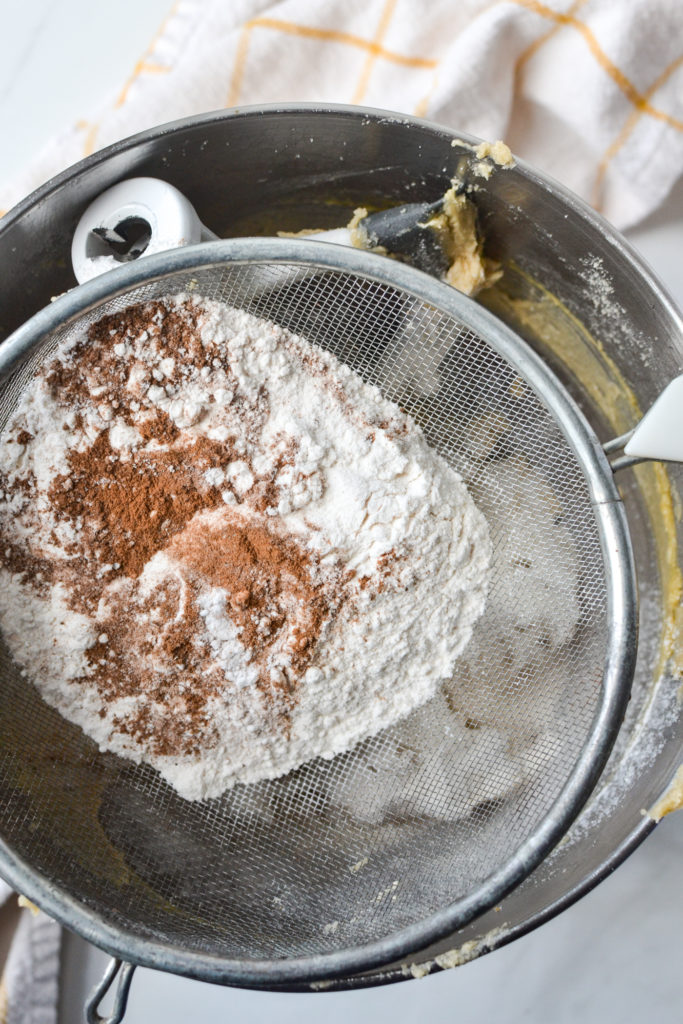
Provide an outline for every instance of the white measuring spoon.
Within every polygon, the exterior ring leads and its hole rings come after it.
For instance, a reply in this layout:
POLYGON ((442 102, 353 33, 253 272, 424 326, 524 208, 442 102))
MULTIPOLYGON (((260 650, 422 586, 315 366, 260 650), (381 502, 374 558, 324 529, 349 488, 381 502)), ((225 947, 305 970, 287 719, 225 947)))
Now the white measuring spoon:
MULTIPOLYGON (((81 216, 73 237, 71 254, 73 270, 79 284, 137 258, 186 245, 215 240, 219 237, 203 224, 189 200, 171 184, 155 178, 139 177, 121 181, 97 197, 81 216)), ((393 254, 405 255, 411 264, 435 276, 441 276, 449 265, 440 236, 428 226, 429 219, 442 208, 443 196, 432 203, 413 203, 394 207, 365 216, 357 229, 363 237, 363 247, 371 249, 380 246, 393 254)), ((312 233, 316 240, 349 246, 353 245, 352 233, 347 227, 312 233)))

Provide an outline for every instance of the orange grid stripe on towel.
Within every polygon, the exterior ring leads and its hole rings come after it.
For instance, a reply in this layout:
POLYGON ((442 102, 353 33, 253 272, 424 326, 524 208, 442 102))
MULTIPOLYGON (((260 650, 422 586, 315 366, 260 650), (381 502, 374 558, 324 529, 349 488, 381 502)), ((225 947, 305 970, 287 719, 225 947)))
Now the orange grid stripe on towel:
POLYGON ((661 120, 677 130, 683 132, 683 122, 651 105, 646 95, 641 94, 636 87, 611 60, 602 48, 590 28, 581 20, 568 13, 564 14, 557 12, 536 0, 511 0, 516 4, 544 17, 552 20, 561 25, 571 26, 583 37, 590 51, 598 63, 613 80, 623 93, 636 108, 656 119, 661 120))
POLYGON ((382 46, 380 42, 333 29, 326 29, 303 25, 274 18, 260 17, 251 20, 244 25, 237 47, 234 69, 226 102, 226 106, 233 106, 239 101, 251 34, 255 28, 282 32, 304 38, 315 39, 326 42, 336 42, 362 49, 375 58, 379 58, 404 66, 415 68, 432 69, 439 63, 433 59, 399 54, 382 46))
POLYGON ((179 0, 176 0, 159 27, 141 58, 136 64, 131 74, 125 83, 115 103, 115 108, 121 107, 125 102, 131 87, 140 74, 150 72, 154 73, 169 71, 169 67, 149 60, 158 41, 165 31, 167 26, 176 13, 179 5, 179 0))
POLYGON ((431 84, 427 92, 417 103, 413 112, 416 117, 424 117, 427 115, 429 104, 437 87, 439 79, 438 68, 435 73, 431 84))
MULTIPOLYGON (((377 59, 377 52, 370 52, 367 56, 355 91, 351 99, 351 103, 359 104, 365 94, 372 70, 377 59)), ((379 46, 384 38, 395 9, 396 4, 396 0, 387 0, 383 9, 380 19, 377 31, 373 40, 374 45, 379 46)))
MULTIPOLYGON (((517 60, 515 67, 515 79, 517 79, 522 69, 543 45, 560 32, 564 26, 562 22, 558 22, 546 32, 533 41, 522 53, 517 60)), ((572 16, 583 7, 587 0, 576 0, 565 13, 565 16, 572 16)))
MULTIPOLYGON (((618 135, 606 150, 598 166, 593 195, 593 205, 599 209, 601 204, 601 188, 610 163, 629 138, 645 111, 641 108, 635 108, 630 114, 618 135)), ((646 100, 652 98, 678 68, 683 65, 683 53, 670 63, 660 74, 644 94, 646 100)))
POLYGON ((169 66, 158 64, 141 58, 136 64, 133 72, 125 84, 114 105, 115 109, 121 107, 125 102, 131 87, 137 78, 144 73, 164 73, 170 70, 169 66))
MULTIPOLYGON (((114 104, 115 109, 122 107, 126 101, 131 87, 141 74, 168 72, 171 67, 149 60, 157 42, 176 13, 178 6, 177 0, 163 20, 143 54, 136 63, 130 75, 124 84, 114 104)), ((91 123, 87 122, 79 122, 79 126, 86 130, 83 148, 83 156, 89 156, 96 147, 96 141, 100 126, 100 121, 91 123)))

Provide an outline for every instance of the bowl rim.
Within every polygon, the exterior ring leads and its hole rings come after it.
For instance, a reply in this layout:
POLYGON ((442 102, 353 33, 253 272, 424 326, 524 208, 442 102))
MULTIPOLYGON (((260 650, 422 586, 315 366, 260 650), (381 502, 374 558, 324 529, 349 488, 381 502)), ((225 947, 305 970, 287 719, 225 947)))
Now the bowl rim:
MULTIPOLYGON (((267 115, 342 115, 354 120, 366 120, 370 123, 399 124, 448 139, 450 143, 463 142, 466 147, 475 147, 485 140, 469 133, 449 128, 437 122, 388 109, 337 103, 304 102, 292 103, 273 102, 217 109, 163 123, 122 138, 88 155, 47 180, 9 209, 0 219, 0 235, 31 209, 87 170, 109 161, 112 157, 141 145, 187 129, 199 128, 223 121, 267 115)), ((584 220, 618 252, 634 265, 683 333, 683 312, 640 252, 606 218, 558 180, 513 154, 515 165, 508 170, 519 172, 542 189, 560 197, 571 210, 584 220)))

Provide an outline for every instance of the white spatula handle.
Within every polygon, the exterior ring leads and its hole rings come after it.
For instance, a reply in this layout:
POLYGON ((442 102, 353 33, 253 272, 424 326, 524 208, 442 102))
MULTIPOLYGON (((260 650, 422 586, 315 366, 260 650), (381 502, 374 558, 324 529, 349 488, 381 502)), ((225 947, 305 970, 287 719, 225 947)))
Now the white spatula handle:
POLYGON ((683 462, 683 374, 672 380, 660 395, 635 429, 624 448, 625 456, 657 460, 683 462))

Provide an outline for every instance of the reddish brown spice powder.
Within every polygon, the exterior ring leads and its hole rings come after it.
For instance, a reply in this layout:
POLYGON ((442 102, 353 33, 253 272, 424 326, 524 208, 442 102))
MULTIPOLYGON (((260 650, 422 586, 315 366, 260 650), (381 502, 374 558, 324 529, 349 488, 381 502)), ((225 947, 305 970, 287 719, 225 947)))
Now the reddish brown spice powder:
MULTIPOLYGON (((132 450, 114 450, 105 427, 85 450, 71 449, 68 472, 54 479, 47 495, 50 505, 75 531, 79 540, 66 546, 66 560, 40 562, 41 579, 66 583, 74 609, 94 617, 99 607, 100 639, 88 652, 92 680, 105 701, 136 696, 136 712, 119 718, 115 727, 142 742, 155 754, 192 754, 211 742, 210 700, 225 688, 225 679, 212 660, 198 607, 199 594, 208 587, 224 589, 230 617, 259 672, 259 688, 273 715, 284 720, 297 695, 297 682, 308 667, 325 625, 345 598, 342 574, 321 567, 316 557, 293 536, 288 536, 263 514, 278 501, 277 472, 292 459, 292 449, 281 452, 269 478, 255 476, 253 487, 241 496, 232 491, 232 506, 225 503, 228 481, 219 488, 206 483, 205 471, 246 457, 237 437, 222 442, 180 431, 163 409, 141 408, 135 390, 129 387, 131 366, 117 354, 112 341, 149 334, 162 356, 175 359, 174 371, 163 385, 171 392, 178 383, 221 357, 216 345, 202 340, 192 307, 170 309, 156 301, 104 318, 91 327, 87 341, 74 349, 67 363, 53 363, 46 380, 74 409, 77 428, 85 408, 101 403, 140 434, 143 443, 132 450), (152 557, 161 550, 180 568, 185 588, 167 578, 149 594, 143 594, 137 580, 152 557), (287 669, 279 674, 268 669, 268 655, 286 639, 287 669), (100 608, 107 587, 107 614, 100 608)), ((269 412, 262 393, 243 412, 246 435, 269 412)), ((39 562, 26 556, 15 565, 35 574, 39 562)))

